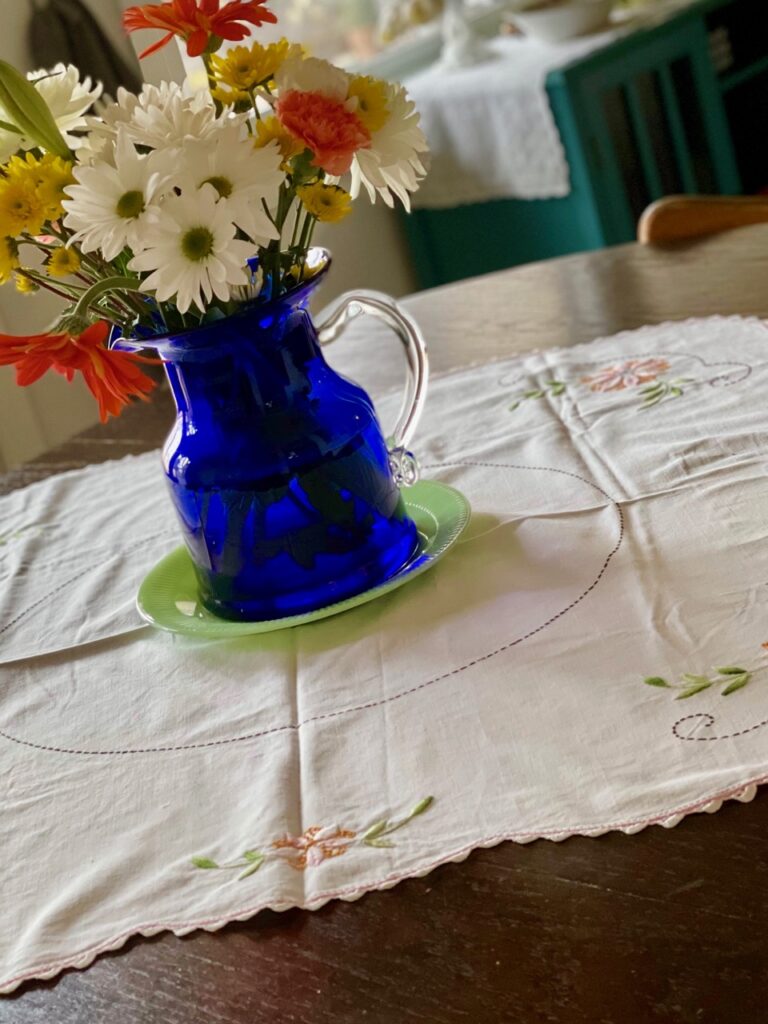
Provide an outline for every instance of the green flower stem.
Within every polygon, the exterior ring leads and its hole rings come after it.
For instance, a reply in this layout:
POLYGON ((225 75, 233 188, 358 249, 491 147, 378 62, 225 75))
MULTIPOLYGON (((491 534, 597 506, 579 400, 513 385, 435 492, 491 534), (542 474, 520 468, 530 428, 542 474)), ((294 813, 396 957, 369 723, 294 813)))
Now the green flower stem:
POLYGON ((73 300, 73 295, 51 284, 48 278, 29 269, 21 268, 17 268, 16 273, 31 281, 36 285, 70 302, 73 300))
POLYGON ((89 308, 97 303, 98 299, 114 291, 139 292, 140 282, 138 278, 122 276, 113 276, 98 281, 82 295, 73 311, 73 317, 85 317, 89 308))

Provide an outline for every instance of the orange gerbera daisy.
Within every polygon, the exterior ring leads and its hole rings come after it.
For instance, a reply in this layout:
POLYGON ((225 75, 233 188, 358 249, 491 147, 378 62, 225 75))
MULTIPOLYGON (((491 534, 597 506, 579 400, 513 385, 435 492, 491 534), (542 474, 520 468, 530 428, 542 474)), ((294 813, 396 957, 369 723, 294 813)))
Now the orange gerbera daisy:
POLYGON ((72 381, 76 372, 82 373, 85 383, 98 402, 101 422, 105 422, 110 415, 117 416, 133 396, 144 400, 157 384, 139 368, 138 363, 153 363, 157 361, 129 353, 108 349, 106 344, 111 326, 103 320, 90 326, 79 335, 64 333, 17 337, 0 334, 0 365, 15 365, 17 384, 25 386, 33 383, 51 368, 72 381))
POLYGON ((369 147, 371 142, 370 134, 357 115, 347 109, 343 103, 320 92, 291 90, 280 97, 276 105, 276 112, 285 129, 314 153, 312 165, 320 168, 330 175, 341 176, 349 171, 354 155, 358 150, 369 147))
POLYGON ((213 37, 239 42, 251 35, 250 25, 259 26, 265 23, 276 23, 277 17, 264 6, 268 0, 230 0, 221 9, 221 0, 172 0, 167 3, 138 5, 128 8, 123 15, 123 24, 128 33, 141 29, 160 29, 167 33, 164 37, 141 53, 142 59, 167 45, 175 34, 185 39, 189 56, 196 57, 204 53, 213 37))

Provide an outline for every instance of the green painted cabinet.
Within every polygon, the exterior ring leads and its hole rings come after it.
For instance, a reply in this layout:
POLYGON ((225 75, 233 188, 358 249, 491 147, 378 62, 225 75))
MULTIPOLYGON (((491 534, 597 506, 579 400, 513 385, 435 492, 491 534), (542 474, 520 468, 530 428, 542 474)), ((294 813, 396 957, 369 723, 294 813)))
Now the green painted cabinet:
POLYGON ((768 185, 768 145, 765 141, 765 126, 768 122, 768 0, 700 0, 660 25, 631 34, 547 76, 547 92, 570 166, 571 192, 564 198, 536 200, 503 200, 439 210, 417 210, 405 218, 405 230, 423 288, 527 262, 633 240, 639 215, 652 200, 672 193, 737 193, 768 185))

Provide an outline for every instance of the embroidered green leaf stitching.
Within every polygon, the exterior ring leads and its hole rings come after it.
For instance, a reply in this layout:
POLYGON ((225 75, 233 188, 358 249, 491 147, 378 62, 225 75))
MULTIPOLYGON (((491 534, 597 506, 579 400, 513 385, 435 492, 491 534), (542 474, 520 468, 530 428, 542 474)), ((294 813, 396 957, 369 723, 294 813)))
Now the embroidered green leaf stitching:
POLYGON ((679 691, 674 700, 688 699, 715 686, 723 686, 720 696, 727 696, 747 686, 756 671, 735 666, 726 666, 714 668, 714 677, 708 675, 689 673, 682 673, 680 684, 672 684, 662 677, 658 676, 649 676, 644 678, 643 682, 647 685, 652 687, 673 689, 679 691))
POLYGON ((513 411, 519 407, 523 401, 530 400, 537 400, 543 398, 548 393, 553 397, 561 396, 565 391, 567 387, 566 382, 555 380, 550 380, 544 383, 543 388, 539 389, 532 389, 525 392, 509 407, 509 411, 513 411))
POLYGON ((201 857, 195 857, 191 859, 194 866, 200 869, 216 869, 220 866, 216 862, 210 859, 201 857))
POLYGON ((238 870, 237 881, 242 880, 256 873, 267 860, 286 860, 286 854, 297 853, 291 866, 303 871, 310 864, 314 866, 331 857, 339 856, 355 845, 376 848, 391 848, 395 845, 388 836, 409 824, 412 820, 425 812, 434 803, 434 797, 428 796, 420 801, 402 819, 381 819, 370 826, 361 834, 336 828, 330 830, 317 827, 309 828, 301 837, 289 837, 273 842, 269 850, 246 850, 237 861, 221 864, 207 857, 192 857, 191 862, 195 868, 207 870, 238 870), (315 847, 315 858, 310 861, 306 853, 315 847))
POLYGON ((644 396, 640 408, 649 408, 658 404, 668 398, 672 399, 680 397, 684 394, 683 386, 692 382, 692 378, 679 378, 672 381, 666 381, 658 377, 655 382, 640 389, 639 393, 644 396))
POLYGON ((41 528, 38 524, 31 524, 0 534, 0 547, 4 547, 12 541, 20 538, 34 531, 40 532, 41 528))

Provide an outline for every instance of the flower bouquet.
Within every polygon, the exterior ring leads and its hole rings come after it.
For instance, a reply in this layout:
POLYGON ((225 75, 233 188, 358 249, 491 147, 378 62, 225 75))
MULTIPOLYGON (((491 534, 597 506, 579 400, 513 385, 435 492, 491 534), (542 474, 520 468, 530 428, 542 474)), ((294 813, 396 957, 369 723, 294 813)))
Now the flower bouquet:
POLYGON ((360 194, 406 205, 424 173, 425 142, 414 107, 401 86, 346 72, 286 41, 222 47, 225 40, 242 45, 253 28, 277 19, 260 0, 174 0, 131 8, 123 14, 126 30, 158 29, 164 34, 145 53, 153 52, 178 36, 206 66, 209 88, 199 93, 175 84, 147 85, 138 96, 119 90, 117 100, 88 115, 100 91, 68 66, 26 77, 0 61, 0 281, 14 280, 21 291, 49 290, 62 298, 62 313, 52 331, 27 337, 0 336, 0 364, 15 364, 19 384, 30 384, 51 368, 70 379, 79 372, 98 400, 102 421, 134 398, 145 399, 155 384, 142 367, 143 349, 153 348, 164 364, 179 415, 163 451, 167 478, 205 607, 226 618, 260 619, 301 613, 362 591, 397 573, 418 550, 417 532, 404 507, 398 485, 415 479, 414 463, 406 448, 424 402, 426 351, 416 326, 384 296, 362 293, 345 299, 324 329, 316 329, 307 310, 308 298, 327 270, 329 254, 311 247, 316 224, 342 220, 360 194), (319 348, 360 311, 379 316, 395 329, 408 348, 411 393, 392 440, 386 444, 367 394, 326 365, 319 348))
POLYGON ((191 56, 203 56, 211 92, 196 93, 175 84, 145 87, 139 96, 123 91, 96 116, 86 116, 101 90, 64 65, 25 77, 0 61, 0 283, 14 280, 19 291, 49 290, 63 299, 62 316, 53 331, 24 338, 0 337, 0 364, 16 364, 19 384, 30 384, 49 368, 71 377, 80 372, 99 401, 101 418, 117 414, 131 397, 144 398, 154 385, 138 366, 143 357, 113 348, 118 336, 133 338, 187 328, 229 315, 245 303, 272 301, 307 275, 307 257, 316 223, 346 218, 361 190, 391 205, 395 196, 406 206, 424 171, 421 158, 427 148, 413 106, 400 86, 343 71, 289 43, 239 45, 219 55, 224 40, 242 44, 254 26, 277 21, 264 2, 177 1, 128 9, 123 16, 127 31, 156 27, 165 33, 142 57, 181 36, 191 56))

